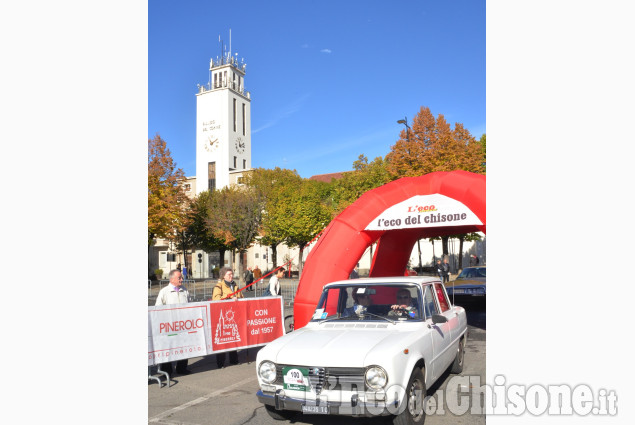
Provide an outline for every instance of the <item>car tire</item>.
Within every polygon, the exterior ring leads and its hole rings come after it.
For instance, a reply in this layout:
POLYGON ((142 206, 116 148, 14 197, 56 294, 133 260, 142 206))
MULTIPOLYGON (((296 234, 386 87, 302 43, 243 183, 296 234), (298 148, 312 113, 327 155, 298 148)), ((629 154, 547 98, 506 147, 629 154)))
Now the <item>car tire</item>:
POLYGON ((405 405, 402 412, 393 418, 393 425, 412 425, 423 424, 425 420, 425 407, 424 403, 426 395, 426 387, 423 373, 421 368, 416 367, 413 371, 408 383, 406 390, 405 398, 403 402, 405 405))
POLYGON ((288 420, 292 418, 295 414, 297 412, 285 410, 276 410, 274 406, 267 405, 265 404, 264 406, 269 416, 275 420, 288 420))
POLYGON ((451 368, 451 373, 456 374, 460 374, 463 370, 465 350, 465 337, 462 337, 459 343, 456 356, 453 364, 451 368))

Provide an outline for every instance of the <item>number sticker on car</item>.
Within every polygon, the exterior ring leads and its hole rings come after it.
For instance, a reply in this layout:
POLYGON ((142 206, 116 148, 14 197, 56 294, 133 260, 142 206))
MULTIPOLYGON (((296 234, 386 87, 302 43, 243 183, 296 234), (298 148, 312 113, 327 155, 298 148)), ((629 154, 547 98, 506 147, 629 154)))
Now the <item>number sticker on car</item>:
POLYGON ((287 367, 283 367, 282 374, 283 372, 283 388, 285 389, 303 391, 309 391, 308 368, 287 367))

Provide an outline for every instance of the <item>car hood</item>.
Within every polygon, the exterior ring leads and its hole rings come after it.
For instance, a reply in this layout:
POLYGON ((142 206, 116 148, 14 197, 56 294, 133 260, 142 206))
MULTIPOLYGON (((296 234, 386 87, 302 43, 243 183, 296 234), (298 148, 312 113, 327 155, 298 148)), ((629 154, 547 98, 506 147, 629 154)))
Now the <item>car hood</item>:
POLYGON ((385 329, 327 329, 314 327, 310 328, 306 327, 279 338, 267 345, 261 352, 262 356, 279 364, 285 364, 332 367, 361 367, 365 365, 365 359, 373 350, 384 350, 388 353, 398 350, 409 340, 408 334, 415 334, 414 330, 397 330, 402 324, 395 325, 389 324, 385 329))
POLYGON ((449 282, 445 284, 446 288, 454 288, 469 287, 473 287, 477 286, 479 287, 486 286, 485 278, 475 279, 456 279, 455 281, 449 282))

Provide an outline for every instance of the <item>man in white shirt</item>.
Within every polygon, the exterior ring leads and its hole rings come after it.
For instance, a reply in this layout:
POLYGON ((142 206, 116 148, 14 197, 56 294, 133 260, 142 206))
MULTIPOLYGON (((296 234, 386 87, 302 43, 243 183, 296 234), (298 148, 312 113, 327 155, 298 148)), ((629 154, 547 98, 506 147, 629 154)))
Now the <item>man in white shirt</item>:
MULTIPOLYGON (((188 291, 182 287, 183 279, 181 273, 178 269, 170 270, 169 277, 169 284, 165 287, 161 289, 157 297, 155 306, 175 304, 188 303, 188 291)), ((188 359, 178 360, 176 366, 176 372, 181 375, 187 375, 191 373, 187 368, 188 359)), ((169 374, 172 374, 172 362, 161 364, 161 369, 169 374)))

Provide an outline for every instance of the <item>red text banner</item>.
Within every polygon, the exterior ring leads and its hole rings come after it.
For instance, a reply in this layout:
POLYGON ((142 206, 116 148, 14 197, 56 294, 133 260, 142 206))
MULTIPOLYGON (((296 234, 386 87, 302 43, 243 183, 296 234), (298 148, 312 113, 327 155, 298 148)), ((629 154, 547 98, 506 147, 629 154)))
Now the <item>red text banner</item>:
POLYGON ((181 304, 148 307, 148 365, 152 365, 221 352, 264 345, 285 334, 282 297, 261 298, 181 304))
POLYGON ((285 334, 284 328, 282 298, 280 297, 244 299, 214 302, 210 305, 210 317, 212 341, 212 351, 217 352, 263 345, 285 334))

